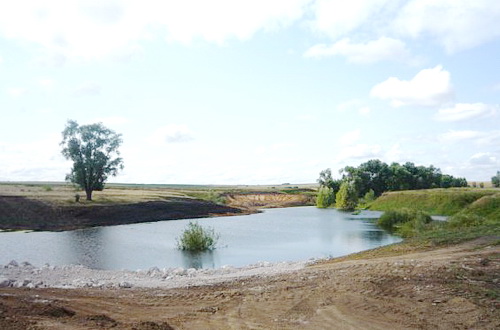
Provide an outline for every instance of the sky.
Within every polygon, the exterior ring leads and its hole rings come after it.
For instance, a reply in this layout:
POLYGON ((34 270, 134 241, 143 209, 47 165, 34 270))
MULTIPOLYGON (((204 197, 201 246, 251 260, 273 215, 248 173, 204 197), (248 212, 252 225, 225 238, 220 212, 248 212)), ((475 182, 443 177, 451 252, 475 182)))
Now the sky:
POLYGON ((61 155, 62 132, 69 119, 82 125, 100 122, 123 136, 121 154, 126 168, 109 182, 181 184, 270 184, 315 182, 321 170, 331 168, 335 177, 339 177, 338 170, 348 165, 356 166, 370 159, 437 167, 444 173, 474 181, 489 181, 500 167, 500 0, 252 0, 185 0, 181 1, 131 0, 18 0, 0 2, 0 181, 63 181, 72 164, 61 155))

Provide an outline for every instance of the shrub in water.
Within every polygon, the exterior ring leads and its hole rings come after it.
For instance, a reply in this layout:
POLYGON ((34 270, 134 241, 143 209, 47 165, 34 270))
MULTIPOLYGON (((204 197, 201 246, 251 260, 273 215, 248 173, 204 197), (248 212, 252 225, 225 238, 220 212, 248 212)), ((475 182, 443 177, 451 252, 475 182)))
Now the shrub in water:
POLYGON ((379 225, 384 228, 391 231, 396 231, 404 237, 408 237, 413 236, 424 229, 425 225, 432 221, 431 217, 426 213, 422 211, 411 209, 402 208, 404 209, 393 210, 385 212, 379 219, 378 222, 379 225))
POLYGON ((211 250, 215 249, 219 236, 219 235, 214 232, 213 228, 204 228, 196 222, 189 222, 188 226, 184 231, 180 238, 177 239, 178 248, 182 250, 193 251, 200 251, 211 250))

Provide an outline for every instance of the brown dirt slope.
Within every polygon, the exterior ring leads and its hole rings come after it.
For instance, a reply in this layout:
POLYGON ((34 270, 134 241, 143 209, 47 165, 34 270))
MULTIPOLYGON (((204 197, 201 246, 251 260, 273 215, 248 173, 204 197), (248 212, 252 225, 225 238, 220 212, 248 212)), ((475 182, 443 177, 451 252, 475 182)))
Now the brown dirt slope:
POLYGON ((294 206, 313 205, 315 200, 312 196, 304 194, 295 194, 273 193, 265 192, 267 193, 249 193, 229 194, 225 195, 227 204, 233 207, 249 209, 267 208, 288 207, 294 206))
POLYGON ((294 273, 270 277, 253 277, 216 285, 174 289, 126 289, 114 290, 80 289, 69 290, 55 289, 36 289, 32 290, 8 288, 0 289, 0 327, 18 329, 34 325, 39 329, 236 329, 482 329, 500 329, 500 303, 499 299, 500 249, 498 237, 490 237, 455 246, 397 256, 355 260, 336 260, 316 265, 294 273))
POLYGON ((20 196, 0 196, 0 229, 17 230, 69 230, 88 227, 114 225, 177 219, 196 218, 220 215, 242 214, 241 209, 220 205, 210 202, 196 199, 180 198, 170 198, 163 201, 152 201, 124 204, 100 205, 62 206, 20 196))

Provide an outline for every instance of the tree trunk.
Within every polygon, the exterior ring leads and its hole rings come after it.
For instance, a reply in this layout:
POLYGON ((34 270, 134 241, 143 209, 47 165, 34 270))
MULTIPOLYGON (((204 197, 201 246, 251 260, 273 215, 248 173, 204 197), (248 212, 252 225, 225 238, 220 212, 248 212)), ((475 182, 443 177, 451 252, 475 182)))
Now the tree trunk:
POLYGON ((86 192, 86 200, 91 201, 92 199, 92 191, 91 189, 87 189, 86 192))

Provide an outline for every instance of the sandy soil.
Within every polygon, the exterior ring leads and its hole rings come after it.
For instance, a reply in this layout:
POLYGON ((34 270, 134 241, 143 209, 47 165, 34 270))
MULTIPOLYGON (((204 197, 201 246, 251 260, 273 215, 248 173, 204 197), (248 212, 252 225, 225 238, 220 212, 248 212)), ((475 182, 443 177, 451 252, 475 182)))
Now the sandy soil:
POLYGON ((304 194, 293 194, 271 193, 267 192, 263 193, 247 192, 249 193, 237 193, 239 194, 230 193, 225 195, 228 206, 238 208, 254 210, 254 209, 267 208, 288 207, 310 205, 315 205, 315 200, 312 196, 304 194))
MULTIPOLYGON (((274 266, 256 268, 250 273, 238 273, 238 269, 227 272, 237 274, 236 278, 221 278, 222 282, 206 282, 210 284, 179 282, 180 287, 170 287, 166 284, 154 288, 141 286, 140 273, 131 288, 87 288, 67 289, 45 288, 0 288, 0 328, 5 329, 254 329, 490 329, 500 329, 500 303, 499 299, 500 249, 497 237, 489 237, 455 246, 411 253, 400 256, 376 256, 338 259, 322 262, 299 269, 271 274, 266 272, 274 266)), ((4 273, 17 267, 12 265, 4 269, 4 273)), ((142 283, 151 283, 145 279, 142 283)))

